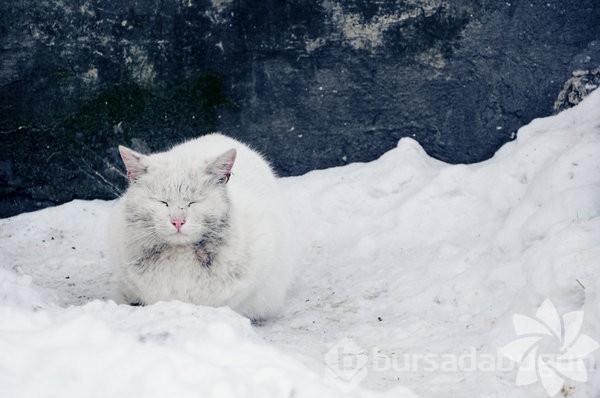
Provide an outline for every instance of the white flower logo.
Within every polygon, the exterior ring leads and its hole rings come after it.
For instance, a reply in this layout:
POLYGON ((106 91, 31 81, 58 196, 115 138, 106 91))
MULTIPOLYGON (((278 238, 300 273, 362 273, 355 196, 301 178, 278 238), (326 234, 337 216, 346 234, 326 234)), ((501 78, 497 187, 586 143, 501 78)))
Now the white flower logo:
POLYGON ((546 299, 537 310, 536 319, 523 315, 517 314, 513 315, 513 324, 515 331, 519 338, 501 348, 499 352, 519 364, 516 382, 518 386, 528 385, 534 383, 539 379, 549 396, 553 397, 561 390, 566 379, 582 382, 587 382, 587 372, 586 365, 583 360, 600 346, 597 342, 587 335, 580 333, 584 315, 583 311, 575 311, 567 313, 562 316, 562 322, 556 309, 550 300, 546 299), (539 349, 542 341, 552 340, 559 343, 555 348, 555 354, 541 353, 539 349), (548 336, 555 338, 549 340, 548 336))

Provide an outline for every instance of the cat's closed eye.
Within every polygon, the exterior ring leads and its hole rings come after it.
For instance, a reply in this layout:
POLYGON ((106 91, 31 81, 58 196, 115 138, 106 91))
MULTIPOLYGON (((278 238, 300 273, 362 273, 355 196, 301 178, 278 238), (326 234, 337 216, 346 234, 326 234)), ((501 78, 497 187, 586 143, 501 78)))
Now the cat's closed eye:
POLYGON ((167 207, 169 207, 169 205, 167 201, 159 200, 159 202, 163 204, 167 207))

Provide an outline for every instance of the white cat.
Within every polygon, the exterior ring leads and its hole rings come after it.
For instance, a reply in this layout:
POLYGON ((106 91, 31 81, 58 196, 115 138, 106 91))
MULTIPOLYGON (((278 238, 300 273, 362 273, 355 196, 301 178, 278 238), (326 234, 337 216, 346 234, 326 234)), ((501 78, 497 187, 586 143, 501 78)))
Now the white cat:
POLYGON ((166 152, 145 156, 120 145, 119 150, 127 171, 129 188, 115 207, 110 224, 109 245, 119 282, 122 299, 129 303, 149 304, 166 300, 179 300, 202 305, 227 306, 252 319, 265 319, 275 314, 282 306, 290 277, 289 224, 274 174, 268 164, 259 154, 240 142, 220 134, 210 134, 181 144, 166 152))

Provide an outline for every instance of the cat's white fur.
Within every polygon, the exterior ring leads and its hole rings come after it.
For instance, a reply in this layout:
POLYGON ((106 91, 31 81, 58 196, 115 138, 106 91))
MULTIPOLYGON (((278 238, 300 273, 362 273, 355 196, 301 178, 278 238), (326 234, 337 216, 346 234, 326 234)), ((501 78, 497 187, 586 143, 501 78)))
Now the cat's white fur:
POLYGON ((126 302, 153 303, 166 300, 178 300, 209 306, 227 306, 252 319, 265 319, 277 313, 282 306, 290 277, 289 222, 273 172, 267 162, 257 153, 241 142, 220 134, 210 134, 181 144, 166 152, 145 156, 124 147, 119 147, 131 185, 115 207, 110 222, 109 247, 119 281, 121 298, 126 302))

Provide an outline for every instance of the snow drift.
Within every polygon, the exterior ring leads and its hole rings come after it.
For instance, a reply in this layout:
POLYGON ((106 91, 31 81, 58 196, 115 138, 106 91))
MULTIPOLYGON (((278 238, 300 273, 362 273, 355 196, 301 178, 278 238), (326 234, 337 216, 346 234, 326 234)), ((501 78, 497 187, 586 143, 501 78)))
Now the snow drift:
MULTIPOLYGON (((62 206, 0 220, 0 395, 4 397, 99 396, 305 397, 349 395, 362 396, 510 396, 515 397, 548 396, 547 379, 534 373, 528 384, 516 382, 520 367, 441 366, 452 358, 476 360, 498 356, 498 349, 516 340, 512 315, 521 314, 534 318, 537 310, 548 298, 559 315, 579 310, 585 315, 576 331, 600 342, 600 91, 594 92, 577 107, 548 118, 536 120, 519 130, 517 139, 501 148, 491 160, 471 165, 450 165, 431 159, 413 139, 402 139, 396 148, 373 162, 313 172, 280 181, 295 218, 299 261, 285 312, 278 318, 257 326, 227 308, 207 308, 174 301, 145 307, 120 306, 109 300, 114 287, 104 245, 108 212, 113 202, 76 201, 62 206), (365 359, 349 377, 337 370, 328 352, 344 338, 360 350, 347 353, 365 359), (425 356, 439 366, 426 367, 425 356), (405 358, 412 358, 415 366, 405 366, 405 358)), ((558 373, 562 395, 591 398, 600 391, 600 371, 592 357, 587 357, 587 375, 558 373)))

